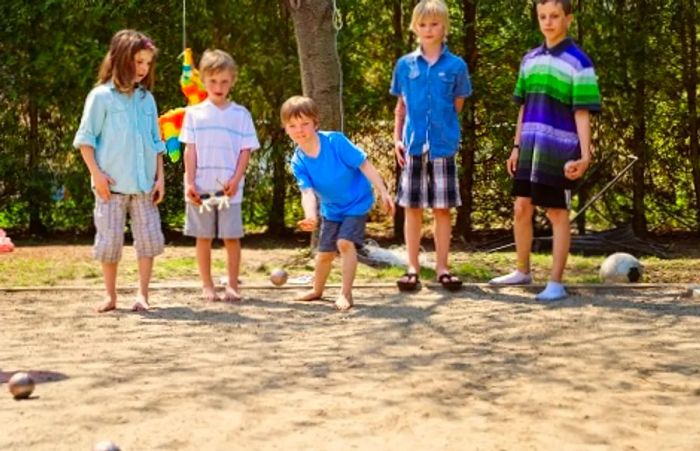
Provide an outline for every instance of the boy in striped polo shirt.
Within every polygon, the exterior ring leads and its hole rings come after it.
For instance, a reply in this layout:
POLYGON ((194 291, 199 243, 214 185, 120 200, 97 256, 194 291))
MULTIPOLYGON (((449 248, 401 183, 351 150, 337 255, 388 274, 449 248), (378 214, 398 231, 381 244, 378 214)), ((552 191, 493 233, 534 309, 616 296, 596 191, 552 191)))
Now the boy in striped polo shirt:
POLYGON ((600 111, 600 95, 596 77, 591 60, 567 35, 569 26, 573 20, 571 0, 536 0, 537 17, 545 42, 529 52, 523 58, 513 98, 520 106, 513 149, 507 163, 507 170, 514 179, 512 194, 516 197, 514 205, 514 233, 518 265, 514 272, 491 280, 490 284, 505 285, 529 284, 533 281, 530 271, 530 255, 533 235, 532 218, 535 206, 544 207, 553 231, 553 262, 549 280, 544 290, 535 297, 541 301, 554 301, 567 297, 567 292, 561 282, 571 241, 569 217, 570 190, 587 169, 591 159, 590 112, 600 111))

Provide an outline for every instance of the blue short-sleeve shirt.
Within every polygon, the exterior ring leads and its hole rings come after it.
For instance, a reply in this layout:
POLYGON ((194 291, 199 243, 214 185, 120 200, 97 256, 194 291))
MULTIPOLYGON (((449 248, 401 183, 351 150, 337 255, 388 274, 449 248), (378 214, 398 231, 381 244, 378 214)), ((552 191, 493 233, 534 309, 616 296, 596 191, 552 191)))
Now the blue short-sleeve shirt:
POLYGON ((133 194, 149 192, 153 189, 157 166, 157 154, 165 151, 165 146, 160 136, 157 120, 157 109, 155 101, 151 93, 143 88, 136 89, 130 96, 119 91, 111 81, 95 87, 87 96, 81 121, 72 145, 78 150, 82 144, 95 148, 95 157, 99 168, 117 182, 109 188, 114 192, 125 194, 133 194))
POLYGON ((394 71, 390 91, 392 95, 402 97, 406 105, 406 118, 403 131, 403 141, 409 155, 420 155, 426 146, 431 159, 453 156, 460 142, 460 126, 457 112, 454 106, 454 99, 471 95, 472 89, 467 64, 463 59, 451 53, 444 44, 440 57, 431 66, 423 55, 420 48, 402 57, 397 61, 394 71))
POLYGON ((292 171, 301 190, 313 189, 319 198, 321 215, 325 218, 332 221, 340 221, 347 216, 358 216, 367 214, 373 205, 374 199, 372 188, 369 181, 359 168, 366 160, 366 155, 364 151, 355 145, 343 134, 339 132, 327 132, 319 131, 320 151, 316 157, 310 157, 297 147, 292 157, 291 163, 292 171))

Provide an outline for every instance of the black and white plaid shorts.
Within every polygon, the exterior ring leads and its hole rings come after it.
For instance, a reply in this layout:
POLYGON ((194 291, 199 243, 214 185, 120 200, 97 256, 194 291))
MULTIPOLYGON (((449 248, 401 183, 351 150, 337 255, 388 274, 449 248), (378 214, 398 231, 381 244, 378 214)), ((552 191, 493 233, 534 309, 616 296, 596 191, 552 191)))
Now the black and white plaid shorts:
POLYGON ((420 208, 443 209, 461 206, 455 158, 454 156, 430 160, 428 154, 425 153, 419 156, 408 155, 401 174, 397 197, 398 205, 409 208, 420 208))

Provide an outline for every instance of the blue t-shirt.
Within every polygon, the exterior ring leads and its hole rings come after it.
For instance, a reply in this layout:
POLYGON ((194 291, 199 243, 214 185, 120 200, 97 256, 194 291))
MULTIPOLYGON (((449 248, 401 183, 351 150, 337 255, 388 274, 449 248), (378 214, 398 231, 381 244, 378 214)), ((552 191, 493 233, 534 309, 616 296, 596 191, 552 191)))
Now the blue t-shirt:
POLYGON ((442 52, 437 61, 431 65, 424 57, 420 48, 400 58, 395 66, 390 91, 392 95, 402 97, 406 105, 406 115, 403 132, 403 142, 410 155, 420 155, 427 143, 430 159, 449 157, 456 153, 460 139, 460 123, 454 104, 455 99, 471 95, 472 89, 467 64, 459 57, 449 52, 447 46, 443 45, 442 52))
POLYGON ((366 160, 366 153, 355 145, 340 132, 331 132, 319 131, 320 153, 315 157, 309 157, 297 146, 291 161, 292 171, 301 190, 313 189, 319 198, 321 215, 325 218, 332 221, 340 221, 347 216, 358 216, 367 214, 373 205, 374 199, 371 184, 359 168, 366 160))

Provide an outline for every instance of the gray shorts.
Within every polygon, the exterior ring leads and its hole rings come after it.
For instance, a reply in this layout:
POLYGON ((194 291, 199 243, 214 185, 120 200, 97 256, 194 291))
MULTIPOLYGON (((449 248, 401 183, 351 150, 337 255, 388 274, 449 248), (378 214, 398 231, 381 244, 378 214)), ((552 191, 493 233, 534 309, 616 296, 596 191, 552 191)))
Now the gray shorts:
POLYGON ((353 242, 358 247, 362 246, 364 242, 365 230, 367 215, 359 216, 347 216, 341 221, 331 221, 325 218, 322 219, 319 236, 319 243, 318 250, 321 252, 337 252, 337 240, 344 239, 353 242))
POLYGON ((96 232, 93 253, 95 259, 102 262, 114 263, 120 261, 122 251, 127 213, 130 218, 133 243, 137 257, 153 257, 160 254, 164 251, 164 240, 158 208, 152 203, 152 197, 150 193, 128 195, 112 193, 110 198, 107 202, 96 196, 94 215, 94 221, 96 232))
POLYGON ((200 206, 194 204, 190 202, 186 202, 186 218, 185 222, 184 235, 198 238, 211 239, 217 238, 224 239, 238 239, 244 236, 241 212, 241 203, 231 203, 229 207, 220 209, 212 208, 210 212, 205 209, 200 210, 200 206))

